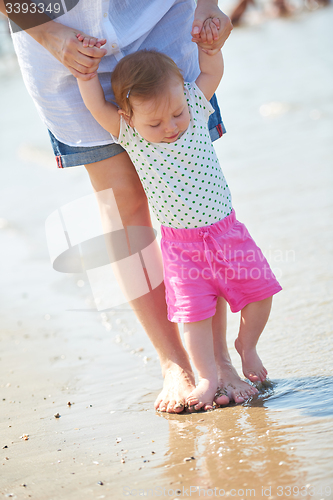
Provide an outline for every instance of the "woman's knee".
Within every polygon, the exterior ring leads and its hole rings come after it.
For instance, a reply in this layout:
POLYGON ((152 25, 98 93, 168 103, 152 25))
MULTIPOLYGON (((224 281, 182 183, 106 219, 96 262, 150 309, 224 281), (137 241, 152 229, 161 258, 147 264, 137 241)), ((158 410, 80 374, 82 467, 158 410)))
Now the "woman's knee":
POLYGON ((124 225, 147 225, 147 221, 149 224, 149 215, 148 200, 140 182, 139 186, 135 183, 129 183, 116 190, 115 197, 120 214, 124 225))

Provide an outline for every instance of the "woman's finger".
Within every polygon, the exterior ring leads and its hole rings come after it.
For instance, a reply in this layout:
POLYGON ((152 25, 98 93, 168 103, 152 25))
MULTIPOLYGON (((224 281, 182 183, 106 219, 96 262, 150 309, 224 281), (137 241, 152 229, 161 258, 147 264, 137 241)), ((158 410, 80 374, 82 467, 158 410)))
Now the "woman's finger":
POLYGON ((220 27, 220 23, 219 19, 215 17, 215 18, 212 19, 212 23, 215 24, 216 27, 219 31, 220 27))

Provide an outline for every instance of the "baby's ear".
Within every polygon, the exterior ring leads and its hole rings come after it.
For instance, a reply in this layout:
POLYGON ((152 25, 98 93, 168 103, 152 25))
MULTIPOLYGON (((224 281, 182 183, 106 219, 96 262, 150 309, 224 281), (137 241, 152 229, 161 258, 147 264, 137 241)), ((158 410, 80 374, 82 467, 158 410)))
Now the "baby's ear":
POLYGON ((118 109, 118 114, 123 117, 125 121, 128 125, 132 127, 133 125, 132 126, 132 121, 129 115, 122 109, 118 109))

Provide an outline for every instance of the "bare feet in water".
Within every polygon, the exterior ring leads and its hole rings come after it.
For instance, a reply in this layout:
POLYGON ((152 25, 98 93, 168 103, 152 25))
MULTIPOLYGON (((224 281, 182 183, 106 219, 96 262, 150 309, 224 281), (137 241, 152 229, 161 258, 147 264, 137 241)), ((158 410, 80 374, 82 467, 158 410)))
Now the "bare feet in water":
POLYGON ((189 394, 186 401, 189 407, 191 407, 196 411, 201 409, 206 411, 207 410, 213 410, 213 402, 217 387, 217 379, 210 380, 202 378, 199 382, 195 389, 189 394))
POLYGON ((264 382, 267 376, 267 371, 263 365, 261 360, 256 351, 256 348, 245 348, 238 337, 235 341, 235 347, 237 351, 241 357, 242 361, 242 367, 244 376, 253 382, 264 382))
POLYGON ((179 367, 178 365, 174 365, 173 367, 168 369, 164 375, 164 380, 163 389, 157 398, 154 405, 155 409, 159 411, 171 413, 181 413, 185 408, 187 396, 195 389, 195 381, 193 372, 187 372, 179 367))
MULTIPOLYGON (((210 384, 206 379, 202 379, 196 388, 193 372, 188 372, 175 365, 167 370, 164 377, 163 389, 157 398, 154 406, 156 410, 171 413, 181 413, 185 408, 187 404, 196 410, 201 409, 208 410, 213 408, 212 401, 221 406, 234 402, 238 404, 246 401, 257 394, 258 390, 254 387, 240 378, 236 370, 233 366, 230 360, 225 360, 217 366, 218 376, 217 391, 216 388, 216 383, 210 384)), ((254 371, 252 365, 252 370, 247 374, 243 363, 244 375, 251 380, 250 376, 254 371)), ((267 371, 264 368, 264 381, 266 377, 267 371)), ((238 349, 241 343, 237 342, 238 346, 237 350, 242 357, 238 349)))
POLYGON ((219 405, 226 405, 231 402, 242 403, 259 393, 257 389, 241 379, 230 361, 225 361, 222 365, 218 366, 218 389, 214 400, 219 405))
POLYGON ((164 380, 163 389, 156 399, 154 406, 156 410, 169 413, 181 413, 185 408, 187 404, 196 410, 200 409, 209 410, 213 408, 212 401, 221 406, 229 404, 231 402, 242 403, 259 393, 257 389, 241 379, 230 361, 222 363, 224 364, 218 367, 218 388, 216 391, 216 383, 210 384, 204 378, 195 388, 194 376, 192 372, 188 373, 177 365, 166 372, 164 380))

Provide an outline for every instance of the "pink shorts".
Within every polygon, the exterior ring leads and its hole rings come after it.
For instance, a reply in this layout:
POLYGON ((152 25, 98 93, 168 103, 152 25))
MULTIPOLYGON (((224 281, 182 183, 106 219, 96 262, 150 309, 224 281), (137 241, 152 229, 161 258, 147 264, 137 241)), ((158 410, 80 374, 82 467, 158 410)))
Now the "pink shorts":
POLYGON ((215 314, 217 298, 220 296, 225 298, 229 304, 232 312, 238 312, 251 302, 260 301, 273 295, 282 289, 271 270, 269 264, 243 224, 236 220, 235 214, 233 210, 230 215, 218 222, 210 226, 186 229, 178 229, 162 226, 162 238, 161 245, 163 258, 164 276, 168 309, 168 319, 173 322, 186 323, 207 319, 215 314))

